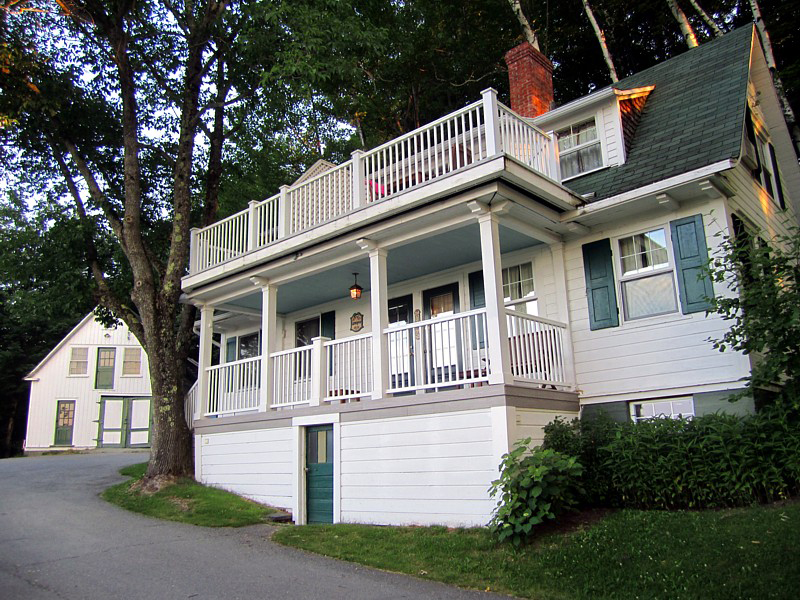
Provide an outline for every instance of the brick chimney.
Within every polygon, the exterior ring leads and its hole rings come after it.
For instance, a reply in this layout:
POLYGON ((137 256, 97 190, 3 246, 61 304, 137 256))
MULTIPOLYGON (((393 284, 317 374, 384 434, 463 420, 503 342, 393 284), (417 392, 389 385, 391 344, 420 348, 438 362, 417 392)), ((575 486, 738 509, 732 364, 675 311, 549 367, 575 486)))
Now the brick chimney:
POLYGON ((506 53, 504 58, 508 68, 510 87, 511 108, 520 115, 531 118, 549 111, 552 107, 554 99, 552 74, 553 66, 546 56, 526 41, 506 53))

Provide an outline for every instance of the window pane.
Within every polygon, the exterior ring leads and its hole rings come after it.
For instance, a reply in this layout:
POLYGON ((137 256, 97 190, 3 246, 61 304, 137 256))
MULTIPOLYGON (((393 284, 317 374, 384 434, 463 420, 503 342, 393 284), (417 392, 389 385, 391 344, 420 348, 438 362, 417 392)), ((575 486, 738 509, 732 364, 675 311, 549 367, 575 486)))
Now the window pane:
POLYGON ((243 359, 255 357, 260 355, 259 337, 258 333, 244 335, 239 337, 239 360, 243 359))
POLYGON ((86 375, 88 372, 88 348, 72 348, 71 353, 71 357, 69 367, 69 375, 86 375))
POLYGON ((502 269, 504 301, 508 302, 528 297, 535 297, 535 293, 532 264, 530 262, 502 269))
POLYGON ((676 298, 672 271, 648 277, 623 282, 623 290, 626 319, 634 319, 673 312, 677 310, 676 298))
POLYGON ((620 239, 619 243, 622 271, 623 275, 645 272, 668 267, 669 262, 666 244, 666 236, 664 228, 660 228, 649 232, 620 239))
POLYGON ((124 348, 123 365, 123 375, 139 375, 141 372, 141 349, 137 348, 124 348))

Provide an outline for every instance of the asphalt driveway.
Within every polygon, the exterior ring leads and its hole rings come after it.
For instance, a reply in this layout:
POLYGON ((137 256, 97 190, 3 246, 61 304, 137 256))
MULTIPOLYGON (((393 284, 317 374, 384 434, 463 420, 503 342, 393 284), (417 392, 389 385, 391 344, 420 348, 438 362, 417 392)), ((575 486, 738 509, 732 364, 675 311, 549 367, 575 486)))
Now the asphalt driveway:
POLYGON ((386 599, 419 598, 457 599, 498 597, 493 595, 467 591, 332 560, 282 547, 267 540, 272 527, 264 525, 235 529, 213 529, 160 521, 127 512, 106 503, 98 495, 105 487, 124 479, 116 473, 121 466, 146 460, 145 454, 123 453, 34 457, 0 460, 0 600, 68 599, 73 600, 145 599, 150 600, 187 598, 200 599, 386 599))

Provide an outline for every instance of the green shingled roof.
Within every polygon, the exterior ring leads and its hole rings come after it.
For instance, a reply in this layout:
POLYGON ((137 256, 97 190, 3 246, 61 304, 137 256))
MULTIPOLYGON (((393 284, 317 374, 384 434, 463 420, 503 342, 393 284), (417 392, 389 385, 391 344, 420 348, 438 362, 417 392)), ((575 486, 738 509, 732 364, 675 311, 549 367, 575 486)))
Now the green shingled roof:
POLYGON ((594 202, 727 159, 737 159, 740 151, 745 113, 752 25, 737 30, 616 83, 614 87, 622 90, 655 85, 646 102, 624 165, 609 168, 566 182, 566 186, 580 195, 595 192, 595 196, 587 201, 594 202))

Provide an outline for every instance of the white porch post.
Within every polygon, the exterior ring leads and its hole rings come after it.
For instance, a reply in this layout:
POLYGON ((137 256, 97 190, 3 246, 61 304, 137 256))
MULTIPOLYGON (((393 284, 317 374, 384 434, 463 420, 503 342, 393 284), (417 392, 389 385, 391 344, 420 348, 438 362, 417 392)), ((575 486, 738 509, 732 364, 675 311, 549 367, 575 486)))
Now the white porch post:
POLYGON ((388 345, 387 336, 383 333, 389 326, 388 314, 387 257, 387 250, 371 246, 370 251, 370 294, 373 362, 373 386, 372 399, 382 398, 389 386, 389 374, 388 345))
POLYGON ((325 342, 330 341, 329 337, 320 336, 312 339, 311 364, 311 381, 310 406, 319 406, 326 395, 327 391, 327 360, 325 342))
POLYGON ((262 294, 261 331, 261 383, 259 391, 259 411, 264 412, 269 410, 273 402, 272 362, 270 356, 276 345, 277 335, 277 287, 266 279, 255 277, 250 280, 256 285, 260 286, 262 294))
POLYGON ((352 177, 351 188, 353 208, 361 207, 366 205, 365 168, 362 150, 356 150, 351 153, 352 161, 351 173, 352 177))
POLYGON ((564 242, 549 244, 551 254, 557 303, 557 319, 567 325, 563 335, 563 345, 565 376, 567 382, 571 387, 576 385, 571 329, 566 278, 566 266, 564 256, 564 242))
POLYGON ((500 154, 502 150, 499 116, 497 97, 497 91, 491 87, 481 92, 482 96, 486 140, 487 156, 491 157, 500 154))
POLYGON ((478 216, 480 233, 484 288, 485 294, 488 346, 488 354, 490 367, 489 384, 503 384, 512 382, 507 322, 503 298, 501 257, 500 251, 498 217, 487 210, 478 216))
POLYGON ((197 402, 196 402, 194 418, 197 419, 201 418, 207 410, 209 397, 208 376, 207 370, 211 365, 211 359, 213 340, 213 323, 214 305, 202 304, 200 308, 199 354, 198 367, 197 402))
POLYGON ((289 186, 285 185, 280 186, 279 210, 278 233, 278 239, 283 239, 291 234, 291 208, 288 193, 289 186))

